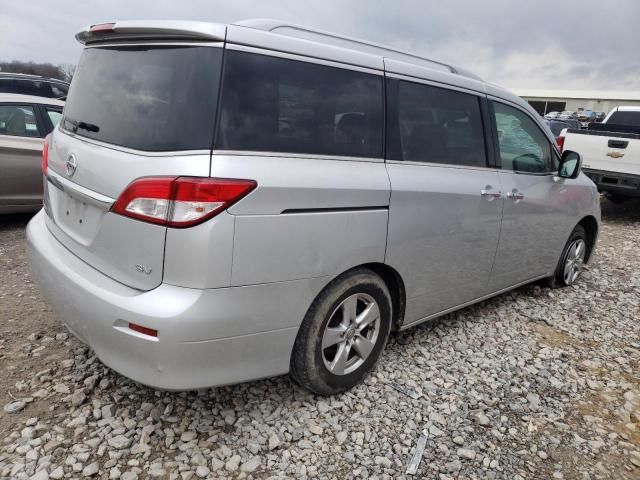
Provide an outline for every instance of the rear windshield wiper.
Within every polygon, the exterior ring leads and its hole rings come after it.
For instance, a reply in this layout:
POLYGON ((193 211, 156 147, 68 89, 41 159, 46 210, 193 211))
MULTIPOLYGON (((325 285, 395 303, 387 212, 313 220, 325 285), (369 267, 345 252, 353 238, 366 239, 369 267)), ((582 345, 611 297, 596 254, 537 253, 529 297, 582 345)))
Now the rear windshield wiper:
POLYGON ((76 133, 78 129, 82 129, 91 132, 99 132, 100 127, 94 124, 76 120, 68 118, 65 118, 65 122, 67 122, 72 125, 72 129, 73 133, 76 133))

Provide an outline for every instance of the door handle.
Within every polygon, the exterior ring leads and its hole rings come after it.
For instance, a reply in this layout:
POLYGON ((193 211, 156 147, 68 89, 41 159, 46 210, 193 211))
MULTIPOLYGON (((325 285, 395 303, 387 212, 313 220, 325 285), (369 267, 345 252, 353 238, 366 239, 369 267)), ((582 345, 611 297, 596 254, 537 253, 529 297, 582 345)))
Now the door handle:
POLYGON ((499 191, 492 191, 490 186, 486 187, 480 191, 481 196, 485 197, 489 197, 490 200, 496 198, 501 198, 503 194, 499 191))
POLYGON ((523 193, 516 191, 518 190, 514 190, 510 192, 509 192, 506 194, 507 198, 513 199, 515 201, 521 200, 525 198, 525 196, 523 193))

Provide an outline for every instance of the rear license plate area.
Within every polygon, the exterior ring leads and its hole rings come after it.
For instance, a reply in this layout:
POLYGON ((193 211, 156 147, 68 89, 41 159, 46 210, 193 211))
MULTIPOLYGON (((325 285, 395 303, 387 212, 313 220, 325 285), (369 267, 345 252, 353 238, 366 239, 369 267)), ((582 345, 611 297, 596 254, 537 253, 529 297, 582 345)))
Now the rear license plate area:
POLYGON ((69 193, 61 190, 53 185, 48 185, 49 210, 52 214, 54 221, 63 232, 70 236, 75 240, 85 245, 91 243, 99 228, 100 222, 105 212, 82 198, 76 197, 69 193))

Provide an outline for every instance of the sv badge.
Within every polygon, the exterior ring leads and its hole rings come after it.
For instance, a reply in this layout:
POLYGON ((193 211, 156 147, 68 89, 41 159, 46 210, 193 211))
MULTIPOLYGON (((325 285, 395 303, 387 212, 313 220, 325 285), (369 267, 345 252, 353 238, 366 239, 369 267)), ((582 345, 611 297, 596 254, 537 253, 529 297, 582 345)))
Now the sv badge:
POLYGON ((136 264, 135 266, 136 270, 140 273, 143 273, 147 275, 151 274, 152 270, 151 268, 147 268, 145 265, 141 264, 136 264))

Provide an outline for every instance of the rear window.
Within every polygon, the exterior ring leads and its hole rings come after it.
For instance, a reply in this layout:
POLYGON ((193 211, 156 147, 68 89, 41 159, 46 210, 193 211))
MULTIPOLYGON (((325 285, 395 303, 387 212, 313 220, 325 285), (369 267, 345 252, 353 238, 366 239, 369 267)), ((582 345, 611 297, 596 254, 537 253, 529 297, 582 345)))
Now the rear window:
POLYGON ((635 126, 640 127, 640 111, 616 111, 611 115, 607 121, 607 123, 617 125, 631 126, 635 126))
POLYGON ((44 80, 30 79, 0 78, 0 93, 10 93, 45 97, 50 98, 64 98, 67 94, 68 88, 65 84, 61 84, 44 80))
POLYGON ((213 47, 169 46, 148 46, 85 48, 76 70, 66 103, 62 127, 83 136, 115 145, 147 151, 173 151, 211 149, 212 142, 222 49, 213 47))
POLYGON ((215 147, 224 150, 262 151, 361 157, 382 157, 383 105, 382 80, 381 76, 311 63, 229 50, 225 62, 220 121, 215 147))

